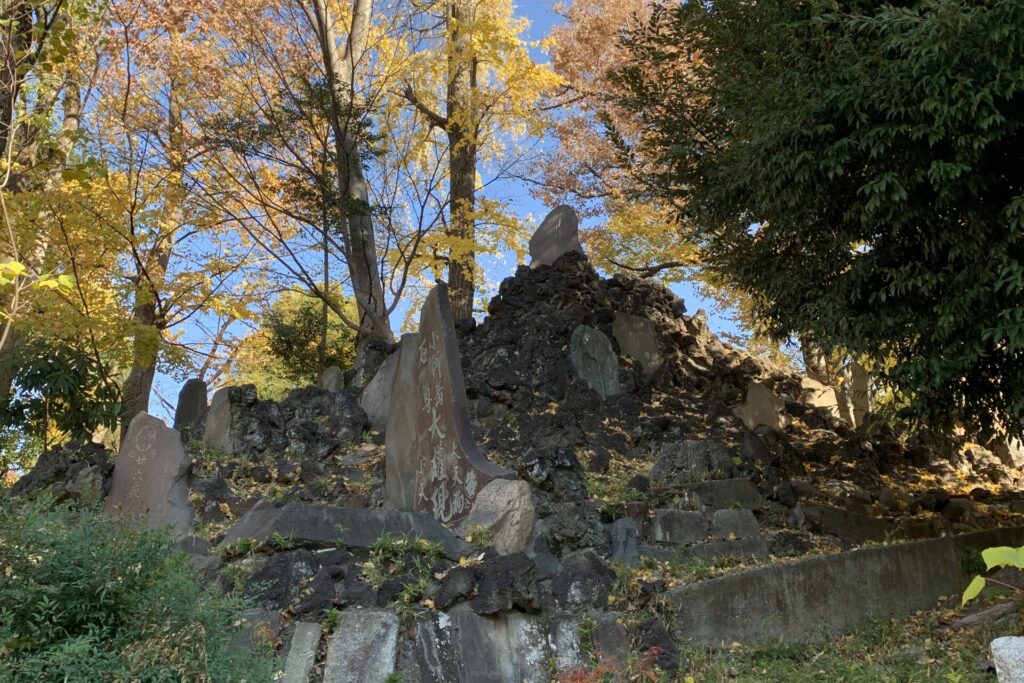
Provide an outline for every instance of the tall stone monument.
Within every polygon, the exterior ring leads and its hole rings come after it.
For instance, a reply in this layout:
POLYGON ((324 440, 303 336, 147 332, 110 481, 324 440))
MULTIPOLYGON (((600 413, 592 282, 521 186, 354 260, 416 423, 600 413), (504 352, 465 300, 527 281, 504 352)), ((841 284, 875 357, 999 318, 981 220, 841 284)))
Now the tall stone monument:
POLYGON ((114 467, 110 494, 105 505, 106 512, 145 518, 147 526, 151 528, 171 527, 178 534, 188 533, 193 524, 193 511, 189 502, 187 480, 191 460, 184 449, 178 432, 168 427, 159 419, 141 411, 131 422, 114 467))
POLYGON ((446 285, 440 283, 429 294, 422 309, 419 336, 414 347, 403 337, 392 393, 392 406, 386 436, 387 502, 428 514, 445 523, 459 522, 468 514, 478 492, 493 479, 514 479, 514 473, 489 461, 479 450, 472 436, 466 401, 466 393, 459 352, 446 285), (411 482, 407 476, 414 471, 411 482))
POLYGON ((567 252, 574 251, 582 254, 583 250, 579 239, 578 224, 578 216, 572 207, 565 205, 560 205, 550 212, 530 239, 529 248, 531 258, 530 267, 535 268, 542 265, 552 265, 556 259, 567 252))

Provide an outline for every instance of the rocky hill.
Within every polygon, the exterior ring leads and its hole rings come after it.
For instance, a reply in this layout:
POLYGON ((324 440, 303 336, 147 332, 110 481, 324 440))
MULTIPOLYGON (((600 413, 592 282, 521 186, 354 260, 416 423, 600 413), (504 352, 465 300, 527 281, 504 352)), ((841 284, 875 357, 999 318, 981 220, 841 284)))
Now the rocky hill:
MULTIPOLYGON (((360 391, 330 385, 297 389, 282 403, 261 400, 250 386, 220 390, 207 411, 205 392, 194 408, 196 425, 184 430, 192 463, 188 486, 197 517, 195 531, 181 542, 208 579, 253 601, 252 628, 280 647, 293 681, 309 680, 310 670, 322 681, 381 680, 397 668, 405 681, 540 681, 595 665, 600 651, 622 671, 637 662, 671 672, 679 667, 678 647, 689 639, 679 601, 664 599, 716 576, 897 539, 928 538, 1022 523, 1024 500, 1018 496, 1021 463, 973 445, 941 452, 872 420, 856 430, 839 418, 830 389, 751 357, 714 337, 703 314, 687 315, 683 302, 658 284, 630 277, 600 278, 582 254, 571 251, 545 267, 523 267, 502 283, 483 323, 457 326, 472 430, 486 456, 526 481, 529 515, 500 513, 489 525, 446 527, 425 514, 384 509, 385 436, 371 427, 360 391), (498 547, 509 526, 523 525, 516 547, 498 547), (352 678, 353 666, 371 677, 352 678)), ((109 492, 111 469, 106 454, 92 446, 51 450, 15 488, 21 494, 56 488, 62 497, 95 499, 109 492)))

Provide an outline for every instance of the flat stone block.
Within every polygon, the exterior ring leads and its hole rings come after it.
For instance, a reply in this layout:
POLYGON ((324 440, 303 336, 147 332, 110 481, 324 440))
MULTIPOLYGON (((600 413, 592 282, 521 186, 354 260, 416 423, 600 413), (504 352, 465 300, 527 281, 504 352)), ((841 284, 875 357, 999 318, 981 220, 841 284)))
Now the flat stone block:
POLYGON ((708 534, 708 523, 703 514, 698 512, 669 509, 654 510, 652 526, 653 541, 665 543, 692 543, 705 539, 708 534))
POLYGON ((340 620, 330 639, 324 666, 323 683, 379 683, 395 671, 400 620, 397 615, 387 610, 373 609, 350 609, 342 612, 340 620))
POLYGON ((321 636, 321 628, 319 624, 304 622, 299 622, 296 626, 289 648, 282 679, 282 683, 309 683, 311 673, 315 664, 317 652, 321 636))
POLYGON ((722 509, 741 508, 751 510, 758 510, 762 508, 764 501, 757 489, 749 479, 743 478, 732 478, 699 482, 685 485, 683 489, 696 493, 705 507, 713 510, 722 509))
POLYGON ((725 540, 733 540, 760 536, 760 527, 752 512, 744 509, 725 509, 715 511, 712 516, 711 529, 713 535, 725 540))

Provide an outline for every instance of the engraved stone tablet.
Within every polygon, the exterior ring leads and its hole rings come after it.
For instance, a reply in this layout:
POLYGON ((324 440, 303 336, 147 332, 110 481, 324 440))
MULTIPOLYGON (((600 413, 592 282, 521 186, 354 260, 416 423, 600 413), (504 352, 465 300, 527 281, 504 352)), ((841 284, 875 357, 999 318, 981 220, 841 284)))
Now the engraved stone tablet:
POLYGON ((413 359, 406 358, 406 345, 404 341, 393 391, 392 411, 403 411, 414 405, 413 431, 408 424, 389 424, 386 436, 388 458, 405 450, 410 442, 415 443, 416 472, 412 490, 412 506, 415 511, 426 513, 445 523, 460 522, 468 513, 478 492, 489 482, 498 478, 514 478, 513 473, 488 461, 478 448, 472 436, 466 401, 466 394, 457 342, 446 285, 440 283, 428 295, 421 314, 419 338, 413 359))
POLYGON ((184 449, 178 432, 168 427, 159 419, 141 411, 132 420, 115 465, 110 494, 104 507, 107 512, 146 518, 147 527, 158 528, 169 526, 179 534, 188 533, 192 526, 193 512, 189 502, 187 480, 191 460, 184 449))

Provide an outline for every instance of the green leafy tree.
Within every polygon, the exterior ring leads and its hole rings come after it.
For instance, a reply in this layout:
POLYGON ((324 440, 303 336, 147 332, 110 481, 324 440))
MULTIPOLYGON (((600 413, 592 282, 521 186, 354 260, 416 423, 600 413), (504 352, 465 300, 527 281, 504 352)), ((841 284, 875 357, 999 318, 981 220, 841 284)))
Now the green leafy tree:
MULTIPOLYGON (((344 369, 353 365, 356 353, 356 332, 329 309, 325 310, 321 300, 297 290, 287 290, 278 296, 265 312, 259 327, 238 345, 231 368, 230 381, 234 384, 254 384, 261 398, 281 399, 294 387, 313 384, 324 367, 335 365, 344 369)), ((353 317, 357 314, 354 302, 346 299, 339 304, 353 317)))
POLYGON ((98 427, 115 427, 120 403, 120 396, 117 380, 109 375, 105 364, 92 353, 64 340, 46 337, 33 337, 7 353, 0 361, 0 370, 9 370, 13 379, 13 392, 9 395, 6 405, 0 405, 0 428, 15 429, 39 439, 45 447, 50 439, 74 438, 88 439, 98 427))
POLYGON ((922 0, 892 4, 855 1, 721 0, 660 7, 645 26, 625 38, 630 58, 615 75, 623 87, 615 103, 635 113, 643 125, 634 135, 610 129, 623 164, 637 154, 658 160, 645 169, 652 192, 677 205, 684 232, 707 249, 709 265, 728 282, 751 294, 754 314, 777 339, 799 334, 827 352, 838 348, 873 359, 883 381, 901 395, 910 413, 938 427, 959 420, 973 431, 1024 431, 1024 164, 1019 163, 1024 134, 1024 4, 1018 0, 922 0))

